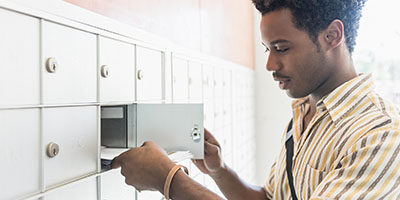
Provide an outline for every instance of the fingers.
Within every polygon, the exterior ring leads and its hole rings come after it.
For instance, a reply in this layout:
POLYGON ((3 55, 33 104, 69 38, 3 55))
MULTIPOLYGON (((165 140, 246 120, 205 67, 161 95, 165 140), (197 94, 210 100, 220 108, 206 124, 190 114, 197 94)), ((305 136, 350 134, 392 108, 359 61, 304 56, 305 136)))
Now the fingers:
POLYGON ((204 166, 204 160, 202 159, 191 159, 193 163, 193 164, 198 165, 202 165, 203 164, 204 166))
POLYGON ((205 165, 204 160, 200 159, 192 159, 193 162, 198 169, 203 173, 208 174, 209 172, 206 166, 205 165))
POLYGON ((220 150, 220 147, 207 141, 205 141, 204 144, 204 148, 205 156, 216 155, 218 155, 220 150))
POLYGON ((153 145, 153 142, 151 141, 146 141, 139 147, 145 147, 153 145))
POLYGON ((211 133, 206 129, 204 129, 204 137, 205 141, 206 141, 219 147, 220 147, 220 144, 219 143, 211 133))
POLYGON ((126 151, 122 153, 118 156, 113 159, 111 164, 111 168, 113 169, 121 167, 125 158, 127 155, 131 150, 127 150, 129 151, 126 151))
POLYGON ((123 157, 123 153, 113 159, 111 164, 111 168, 113 169, 118 168, 122 166, 123 157))
POLYGON ((118 155, 117 157, 116 157, 112 160, 111 167, 113 169, 115 169, 121 167, 121 157, 120 159, 118 155))

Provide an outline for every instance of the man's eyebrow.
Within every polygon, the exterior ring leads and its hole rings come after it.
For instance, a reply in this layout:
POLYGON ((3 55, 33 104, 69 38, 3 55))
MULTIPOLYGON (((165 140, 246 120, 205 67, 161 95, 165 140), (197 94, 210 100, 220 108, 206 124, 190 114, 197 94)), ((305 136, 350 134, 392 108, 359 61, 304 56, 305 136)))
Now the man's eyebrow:
POLYGON ((276 40, 270 43, 270 46, 273 46, 280 43, 291 43, 287 40, 279 39, 281 40, 276 40))
MULTIPOLYGON (((270 46, 273 46, 280 43, 290 43, 290 41, 281 39, 277 40, 276 40, 270 43, 270 46)), ((263 42, 260 43, 265 47, 268 48, 266 44, 263 42)))

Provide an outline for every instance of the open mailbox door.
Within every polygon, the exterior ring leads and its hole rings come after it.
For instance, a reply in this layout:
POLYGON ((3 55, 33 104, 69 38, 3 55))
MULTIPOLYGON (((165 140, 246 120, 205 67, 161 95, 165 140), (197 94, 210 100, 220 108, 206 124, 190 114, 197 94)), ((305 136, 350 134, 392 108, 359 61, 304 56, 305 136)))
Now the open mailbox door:
POLYGON ((152 141, 159 145, 168 152, 184 151, 188 151, 193 154, 194 159, 204 159, 204 137, 203 114, 203 104, 128 104, 130 105, 104 106, 101 109, 101 134, 102 146, 114 148, 128 148, 142 145, 146 141, 152 141))

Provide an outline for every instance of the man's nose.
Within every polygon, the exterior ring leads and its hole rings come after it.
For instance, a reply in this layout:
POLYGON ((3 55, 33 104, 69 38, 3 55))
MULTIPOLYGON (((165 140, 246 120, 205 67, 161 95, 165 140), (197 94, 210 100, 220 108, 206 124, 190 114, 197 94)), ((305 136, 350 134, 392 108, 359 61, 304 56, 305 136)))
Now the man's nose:
POLYGON ((271 53, 267 56, 266 70, 267 69, 269 71, 279 71, 280 66, 277 61, 275 56, 271 53))

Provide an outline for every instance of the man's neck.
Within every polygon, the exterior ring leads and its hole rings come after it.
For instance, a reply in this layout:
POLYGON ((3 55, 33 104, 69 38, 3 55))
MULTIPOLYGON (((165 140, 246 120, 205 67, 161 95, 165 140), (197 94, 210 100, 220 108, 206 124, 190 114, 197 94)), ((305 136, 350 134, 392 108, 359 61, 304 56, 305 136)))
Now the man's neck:
POLYGON ((309 103, 313 102, 315 103, 310 105, 312 106, 316 106, 316 103, 331 92, 344 83, 358 76, 357 75, 357 74, 354 67, 353 62, 350 55, 346 53, 346 55, 342 54, 342 55, 332 59, 331 63, 333 67, 334 70, 332 72, 320 86, 313 92, 309 95, 309 99, 313 99, 314 100, 309 103))
POLYGON ((350 53, 348 52, 347 47, 343 46, 337 49, 333 53, 328 56, 325 64, 331 66, 328 68, 332 69, 332 70, 328 77, 319 85, 315 91, 314 91, 308 96, 310 105, 310 110, 304 118, 304 124, 307 125, 312 119, 316 112, 316 106, 319 101, 324 97, 329 94, 341 85, 357 76, 350 53))

